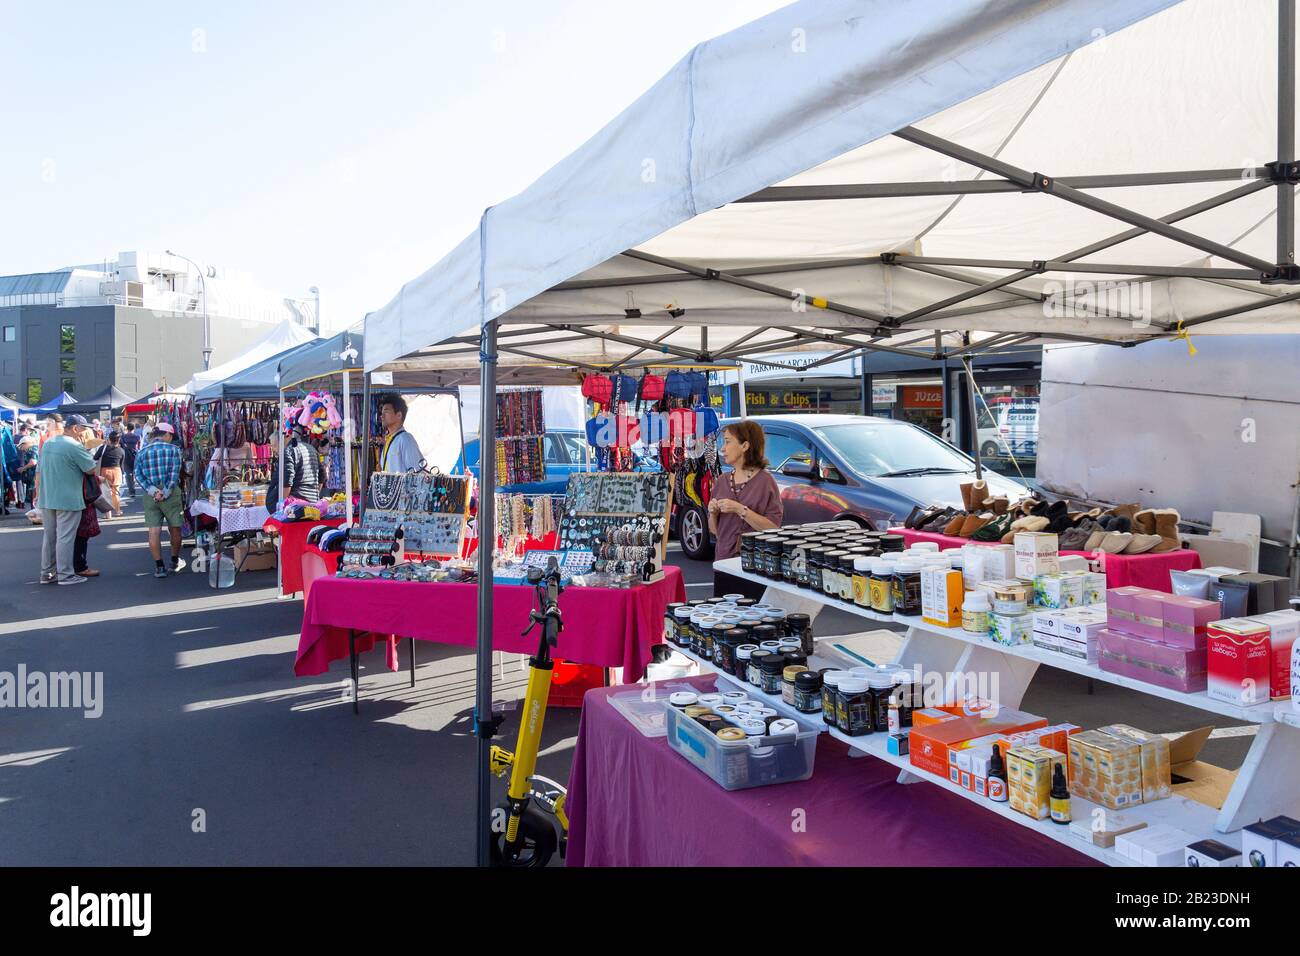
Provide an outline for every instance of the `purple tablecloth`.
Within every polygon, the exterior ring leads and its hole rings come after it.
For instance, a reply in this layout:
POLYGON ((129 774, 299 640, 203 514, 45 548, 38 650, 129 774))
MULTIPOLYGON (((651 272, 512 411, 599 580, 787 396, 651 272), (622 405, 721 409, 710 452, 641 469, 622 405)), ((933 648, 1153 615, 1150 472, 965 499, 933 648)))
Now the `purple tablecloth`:
MULTIPOLYGON (((861 866, 906 865, 1070 866, 1099 865, 1096 861, 928 783, 898 784, 896 767, 875 758, 850 758, 847 746, 824 734, 819 738, 814 775, 808 781, 727 792, 670 749, 664 738, 645 738, 605 699, 627 687, 595 689, 586 693, 566 801, 570 820, 569 866, 861 866)), ((714 677, 692 678, 698 686, 713 687, 714 677)))

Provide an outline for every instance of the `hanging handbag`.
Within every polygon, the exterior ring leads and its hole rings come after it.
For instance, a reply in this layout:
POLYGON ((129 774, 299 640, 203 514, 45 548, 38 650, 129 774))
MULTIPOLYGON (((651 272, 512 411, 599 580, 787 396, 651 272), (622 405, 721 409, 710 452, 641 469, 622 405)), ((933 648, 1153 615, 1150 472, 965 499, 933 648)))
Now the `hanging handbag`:
POLYGON ((664 391, 667 396, 678 398, 689 398, 691 394, 692 383, 689 373, 675 370, 669 372, 664 381, 664 391))
POLYGON ((638 381, 629 375, 618 373, 610 376, 612 383, 612 404, 632 402, 636 400, 638 388, 638 381))
POLYGON ((582 396, 602 405, 609 405, 613 389, 613 384, 607 376, 600 374, 592 374, 584 377, 582 387, 582 396))
POLYGON ((108 496, 108 492, 103 482, 96 475, 86 474, 83 481, 83 497, 87 505, 93 505, 96 510, 106 514, 112 512, 112 506, 108 496))

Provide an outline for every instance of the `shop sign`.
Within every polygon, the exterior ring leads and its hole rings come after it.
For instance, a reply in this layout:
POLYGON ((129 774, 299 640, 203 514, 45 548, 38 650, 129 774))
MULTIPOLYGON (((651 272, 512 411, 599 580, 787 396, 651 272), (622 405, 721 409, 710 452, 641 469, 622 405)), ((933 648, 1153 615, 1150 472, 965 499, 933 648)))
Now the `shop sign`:
POLYGON ((746 390, 746 404, 748 409, 759 408, 782 408, 805 409, 817 407, 817 399, 816 392, 812 391, 778 390, 764 391, 746 390))
POLYGON ((942 386, 903 386, 902 403, 904 408, 942 409, 943 405, 942 386))
POLYGON ((897 386, 893 384, 887 385, 872 385, 872 401, 873 405, 891 405, 897 403, 897 386))

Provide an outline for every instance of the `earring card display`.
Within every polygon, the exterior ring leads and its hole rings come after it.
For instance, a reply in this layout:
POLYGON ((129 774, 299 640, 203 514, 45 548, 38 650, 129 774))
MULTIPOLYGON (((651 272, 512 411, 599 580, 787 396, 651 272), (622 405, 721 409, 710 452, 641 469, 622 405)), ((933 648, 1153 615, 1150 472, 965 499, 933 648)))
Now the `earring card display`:
POLYGON ((412 471, 403 473, 379 472, 372 474, 368 491, 368 505, 359 528, 353 532, 345 549, 345 555, 356 552, 367 558, 380 553, 384 541, 393 546, 382 554, 394 554, 399 540, 406 556, 443 557, 460 557, 468 516, 470 490, 468 478, 412 471))
POLYGON ((561 549, 589 551, 616 574, 634 574, 644 581, 652 581, 662 577, 671 507, 671 474, 664 472, 633 473, 579 473, 570 476, 559 531, 561 549))

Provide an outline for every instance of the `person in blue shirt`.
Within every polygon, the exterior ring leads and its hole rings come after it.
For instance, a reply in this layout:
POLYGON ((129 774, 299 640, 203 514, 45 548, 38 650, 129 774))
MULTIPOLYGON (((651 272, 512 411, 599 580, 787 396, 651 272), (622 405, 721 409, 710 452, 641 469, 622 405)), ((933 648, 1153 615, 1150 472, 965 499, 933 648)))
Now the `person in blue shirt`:
POLYGON ((162 560, 161 541, 161 528, 164 522, 168 527, 172 559, 170 568, 174 574, 185 566, 180 554, 182 545, 183 497, 180 482, 182 460, 179 448, 174 445, 175 431, 172 425, 164 422, 156 425, 150 435, 150 440, 137 454, 134 470, 135 479, 143 491, 143 510, 151 555, 155 563, 154 578, 166 578, 168 572, 162 560))
POLYGON ((386 435, 382 444, 378 471, 403 472, 418 469, 424 459, 414 437, 403 428, 408 409, 407 404, 401 396, 395 393, 387 393, 379 397, 380 422, 386 435))

